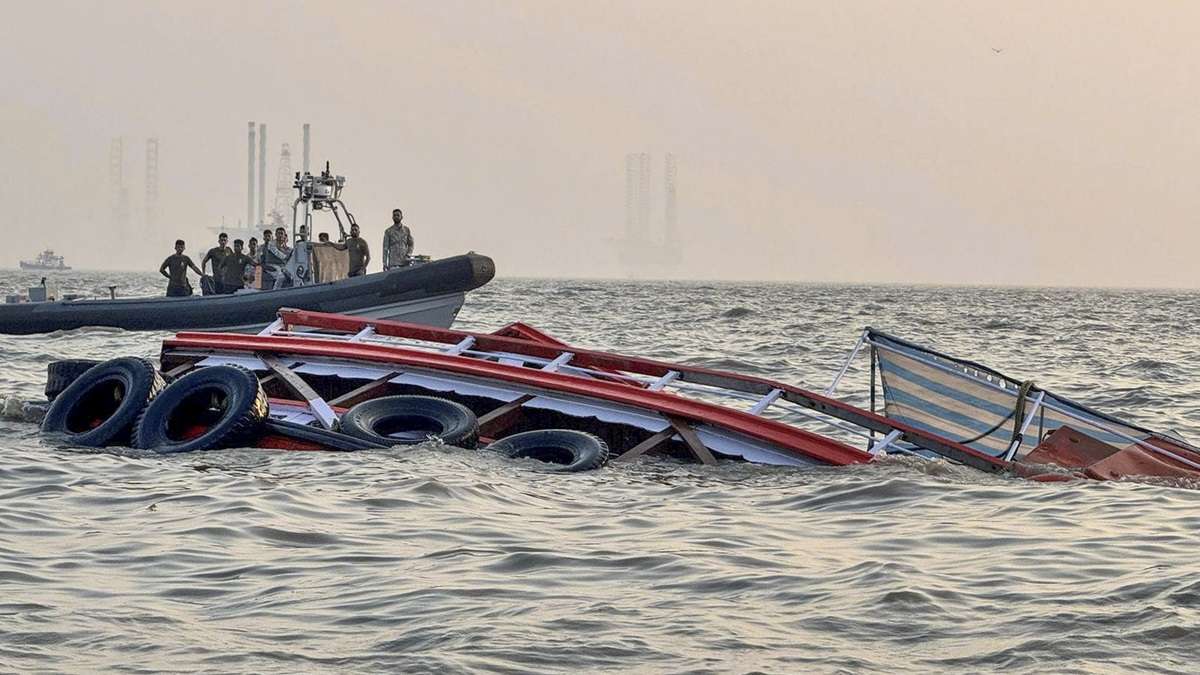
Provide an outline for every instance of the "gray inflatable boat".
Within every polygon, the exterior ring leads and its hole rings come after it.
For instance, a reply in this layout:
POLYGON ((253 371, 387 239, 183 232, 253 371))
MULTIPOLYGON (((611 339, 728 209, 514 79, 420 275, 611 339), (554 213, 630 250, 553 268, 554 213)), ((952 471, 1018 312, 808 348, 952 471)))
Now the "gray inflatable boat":
POLYGON ((285 307, 425 324, 445 328, 451 325, 465 300, 465 293, 488 283, 495 275, 494 261, 486 256, 470 253, 409 267, 328 282, 266 291, 244 291, 229 295, 28 302, 0 304, 0 334, 34 334, 96 326, 136 330, 215 330, 252 331, 272 323, 279 309, 285 307))

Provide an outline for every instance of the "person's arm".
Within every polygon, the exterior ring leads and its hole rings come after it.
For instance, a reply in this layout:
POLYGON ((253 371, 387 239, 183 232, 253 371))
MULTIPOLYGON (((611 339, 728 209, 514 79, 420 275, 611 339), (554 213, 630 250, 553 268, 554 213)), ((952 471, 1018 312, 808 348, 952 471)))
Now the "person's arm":
POLYGON ((363 258, 363 269, 365 270, 369 265, 371 258, 369 247, 365 239, 362 240, 363 258))
MULTIPOLYGON (((211 249, 203 258, 198 272, 202 277, 204 274, 203 269, 207 266, 211 258, 211 249)), ((214 264, 214 273, 215 271, 215 262, 214 264)), ((189 263, 190 265, 190 258, 189 263)))
POLYGON ((411 229, 406 228, 405 235, 407 245, 407 249, 409 252, 410 258, 415 246, 413 237, 411 233, 411 229))
POLYGON ((166 278, 170 279, 170 276, 167 270, 170 258, 164 259, 164 260, 159 269, 160 274, 166 278))
POLYGON ((384 232, 383 243, 382 263, 385 270, 389 267, 390 261, 390 248, 389 244, 390 228, 384 232))
POLYGON ((203 271, 195 266, 194 262, 189 257, 185 257, 186 264, 200 276, 204 276, 203 271))

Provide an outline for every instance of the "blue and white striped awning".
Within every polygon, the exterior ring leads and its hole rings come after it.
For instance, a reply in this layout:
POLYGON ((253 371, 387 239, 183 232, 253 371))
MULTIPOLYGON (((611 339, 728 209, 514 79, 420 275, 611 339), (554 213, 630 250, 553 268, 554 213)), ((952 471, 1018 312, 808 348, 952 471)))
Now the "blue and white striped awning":
POLYGON ((1029 422, 1021 439, 1019 456, 1033 449, 1045 434, 1066 425, 1120 448, 1153 436, 1153 432, 1096 411, 1032 385, 1027 388, 1022 419, 1015 419, 1022 383, 984 366, 948 356, 868 328, 867 339, 874 346, 882 384, 886 416, 964 444, 993 456, 1002 456, 1008 451, 1016 429, 1029 422))

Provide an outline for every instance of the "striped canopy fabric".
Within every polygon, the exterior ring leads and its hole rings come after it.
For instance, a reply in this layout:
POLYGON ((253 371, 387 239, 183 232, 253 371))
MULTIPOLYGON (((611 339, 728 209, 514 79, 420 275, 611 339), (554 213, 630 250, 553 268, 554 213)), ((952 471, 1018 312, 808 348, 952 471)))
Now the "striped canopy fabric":
POLYGON ((1106 415, 1032 385, 1027 386, 1022 417, 1016 420, 1022 382, 979 364, 948 356, 869 328, 866 337, 875 348, 884 397, 885 416, 964 444, 993 456, 1003 456, 1008 450, 1015 431, 1029 418, 1016 458, 1030 452, 1047 433, 1066 425, 1111 445, 1124 447, 1154 436, 1153 432, 1106 415))

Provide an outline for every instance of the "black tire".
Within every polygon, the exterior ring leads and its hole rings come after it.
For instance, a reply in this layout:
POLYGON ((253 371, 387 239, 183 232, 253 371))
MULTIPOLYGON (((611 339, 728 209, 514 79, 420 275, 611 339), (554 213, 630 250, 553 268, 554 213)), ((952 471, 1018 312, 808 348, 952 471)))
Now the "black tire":
POLYGON ((145 408, 165 387, 164 381, 151 362, 143 358, 124 357, 105 362, 87 370, 56 396, 42 423, 42 431, 49 433, 63 434, 70 444, 88 447, 99 447, 126 443, 129 438, 129 431, 145 408))
POLYGON ((345 435, 345 434, 306 424, 275 420, 268 420, 265 424, 265 431, 294 439, 320 444, 330 449, 340 451, 357 451, 390 447, 389 444, 379 443, 345 435))
POLYGON ((471 410, 460 404, 441 398, 422 396, 389 396, 366 401, 354 406, 341 417, 341 432, 357 438, 389 446, 418 444, 436 438, 447 444, 474 450, 478 443, 478 420, 471 410))
POLYGON ((222 365, 201 368, 183 376, 171 384, 143 411, 134 428, 133 439, 136 447, 164 453, 178 453, 232 447, 250 440, 259 429, 269 413, 267 397, 254 373, 239 366, 222 365))
POLYGON ((100 364, 98 360, 68 359, 50 362, 47 367, 47 378, 45 388, 45 394, 48 401, 52 402, 77 379, 93 367, 100 364))
POLYGON ((544 429, 514 434, 490 444, 486 449, 497 452, 509 458, 529 458, 556 465, 561 472, 579 472, 601 468, 609 459, 609 448, 603 440, 592 434, 576 430, 556 429, 544 429))

